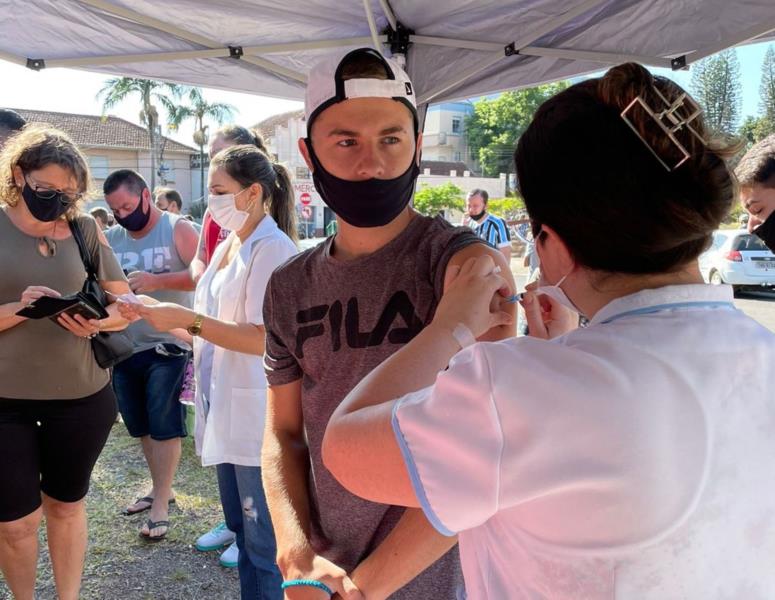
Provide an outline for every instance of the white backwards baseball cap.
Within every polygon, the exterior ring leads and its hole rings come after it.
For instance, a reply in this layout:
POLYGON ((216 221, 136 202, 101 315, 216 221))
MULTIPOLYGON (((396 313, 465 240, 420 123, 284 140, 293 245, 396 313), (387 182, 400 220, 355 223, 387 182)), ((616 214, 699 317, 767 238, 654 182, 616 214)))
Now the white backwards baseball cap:
POLYGON ((308 135, 314 120, 323 110, 336 103, 355 98, 389 98, 404 103, 414 116, 416 129, 418 125, 414 88, 408 75, 396 61, 383 55, 372 48, 359 48, 332 56, 316 64, 309 72, 305 96, 305 111, 308 135), (342 80, 342 67, 360 55, 371 56, 384 66, 387 79, 361 78, 342 80))

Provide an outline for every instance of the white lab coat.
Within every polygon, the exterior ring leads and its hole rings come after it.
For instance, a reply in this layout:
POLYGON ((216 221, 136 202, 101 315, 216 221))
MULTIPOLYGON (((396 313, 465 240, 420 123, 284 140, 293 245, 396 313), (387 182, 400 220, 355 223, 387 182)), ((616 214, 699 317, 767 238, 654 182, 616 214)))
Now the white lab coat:
MULTIPOLYGON (((210 406, 206 417, 201 386, 203 378, 202 367, 202 350, 208 342, 197 336, 194 340, 194 367, 196 383, 196 413, 195 436, 196 448, 204 466, 227 463, 245 466, 259 466, 265 418, 266 396, 266 383, 262 356, 237 352, 214 346, 209 398, 210 406)), ((220 289, 217 315, 211 315, 221 320, 263 325, 262 307, 265 289, 270 276, 275 269, 298 251, 295 245, 277 226, 268 214, 243 244, 238 254, 227 267, 226 279, 220 289)), ((208 295, 212 280, 229 246, 229 238, 217 248, 208 267, 199 282, 195 293, 194 308, 198 313, 207 314, 208 295)))

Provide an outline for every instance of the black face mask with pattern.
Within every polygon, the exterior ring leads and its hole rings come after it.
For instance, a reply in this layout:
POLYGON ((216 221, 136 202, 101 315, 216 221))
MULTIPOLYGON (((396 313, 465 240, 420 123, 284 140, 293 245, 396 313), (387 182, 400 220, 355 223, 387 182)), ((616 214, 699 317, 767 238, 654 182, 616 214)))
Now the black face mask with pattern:
POLYGON ((412 197, 420 170, 414 156, 411 164, 403 174, 393 179, 371 179, 360 181, 349 181, 338 178, 326 171, 315 154, 311 141, 307 138, 306 143, 314 170, 312 174, 314 186, 323 200, 335 214, 354 227, 367 228, 384 226, 391 222, 406 208, 412 197))

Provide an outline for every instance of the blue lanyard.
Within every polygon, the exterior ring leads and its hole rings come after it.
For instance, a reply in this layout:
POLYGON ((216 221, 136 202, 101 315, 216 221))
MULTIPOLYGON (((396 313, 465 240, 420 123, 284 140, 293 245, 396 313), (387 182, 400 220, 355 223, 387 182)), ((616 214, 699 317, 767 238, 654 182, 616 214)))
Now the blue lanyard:
POLYGON ((733 303, 722 301, 696 301, 692 302, 687 302, 666 304, 647 307, 626 312, 615 315, 599 323, 606 324, 626 317, 652 314, 668 310, 686 308, 715 308, 736 309, 733 303))

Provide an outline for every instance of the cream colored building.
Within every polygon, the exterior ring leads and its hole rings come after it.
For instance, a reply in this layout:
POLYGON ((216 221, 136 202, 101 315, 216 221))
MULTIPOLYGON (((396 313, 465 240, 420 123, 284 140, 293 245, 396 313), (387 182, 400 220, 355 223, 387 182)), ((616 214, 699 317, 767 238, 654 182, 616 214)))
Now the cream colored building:
POLYGON ((466 133, 465 124, 466 119, 473 111, 473 104, 467 101, 461 101, 438 104, 430 106, 426 112, 423 137, 423 159, 430 161, 449 162, 461 162, 475 168, 475 159, 471 154, 466 133))
MULTIPOLYGON (((120 169, 131 169, 137 171, 151 184, 151 154, 147 131, 142 127, 118 117, 110 116, 103 118, 99 116, 19 109, 14 109, 28 121, 46 123, 66 132, 81 149, 89 160, 95 189, 101 193, 103 182, 111 172, 120 169)), ((161 143, 163 150, 163 161, 156 168, 162 172, 156 178, 156 186, 163 185, 176 189, 183 197, 185 213, 192 202, 192 191, 198 191, 199 170, 192 168, 192 156, 198 156, 198 150, 163 136, 161 143)), ((95 204, 103 204, 98 193, 95 204)))

